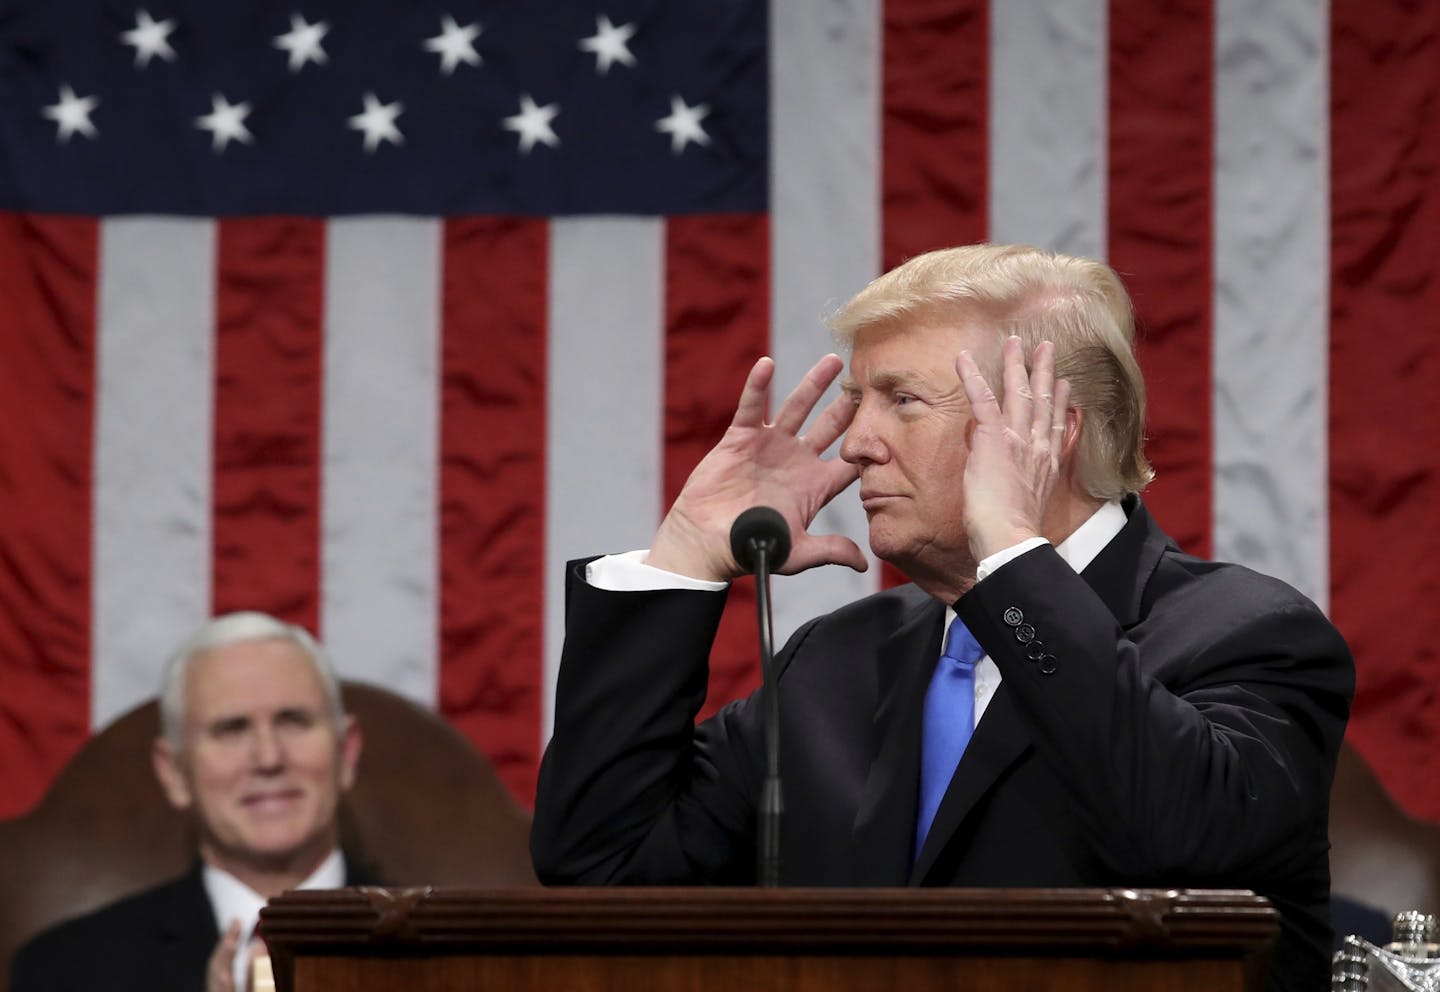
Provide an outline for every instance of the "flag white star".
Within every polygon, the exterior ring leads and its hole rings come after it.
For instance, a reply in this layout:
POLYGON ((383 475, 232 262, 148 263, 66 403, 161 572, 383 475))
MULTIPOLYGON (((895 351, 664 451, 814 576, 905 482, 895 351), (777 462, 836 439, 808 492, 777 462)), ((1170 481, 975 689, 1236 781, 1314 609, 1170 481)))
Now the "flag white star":
POLYGON ((197 128, 210 131, 212 135, 212 150, 219 152, 223 151, 230 140, 236 140, 248 144, 253 142, 253 136, 244 123, 244 119, 249 115, 251 108, 248 102, 231 105, 223 95, 217 93, 212 96, 212 111, 195 119, 197 128))
POLYGON ((635 34, 636 28, 634 24, 614 26, 605 14, 599 14, 596 19, 597 27, 595 35, 580 40, 578 47, 595 55, 597 74, 604 75, 615 61, 628 66, 635 66, 635 60, 626 43, 635 34))
POLYGON ((291 72, 297 72, 310 61, 322 66, 328 62, 328 56, 322 46, 322 40, 329 29, 329 23, 322 21, 311 24, 306 22, 302 14, 296 13, 291 16, 291 30, 284 34, 275 36, 273 40, 274 47, 288 51, 289 55, 288 67, 291 72))
POLYGON ((136 15, 136 26, 132 29, 122 32, 120 36, 122 43, 133 46, 136 54, 135 63, 138 68, 146 68, 151 57, 158 56, 167 61, 175 61, 176 55, 167 38, 175 30, 176 22, 173 18, 158 22, 154 21, 145 9, 138 9, 136 15))
POLYGON ((422 46, 427 50, 441 55, 441 72, 447 76, 452 74, 457 65, 461 62, 474 66, 480 65, 482 60, 473 45, 474 40, 483 30, 478 22, 460 27, 449 14, 442 15, 442 29, 441 34, 425 40, 422 46))
POLYGON ((383 105, 373 93, 367 92, 364 97, 364 111, 349 118, 348 123, 350 128, 363 131, 365 135, 364 145, 367 153, 373 153, 384 140, 397 145, 403 144, 403 136, 394 122, 403 111, 403 104, 399 101, 383 105))
POLYGON ((658 132, 670 133, 672 140, 672 153, 679 155, 690 141, 703 146, 709 144, 709 137, 699 122, 710 112, 707 104, 700 104, 694 107, 688 107, 680 96, 674 95, 671 100, 671 114, 657 121, 655 127, 658 132))
POLYGON ((503 128, 519 133, 519 149, 522 154, 528 154, 537 142, 553 147, 559 147, 560 141, 549 123, 559 114, 558 104, 550 104, 543 107, 537 105, 528 94, 523 94, 520 99, 521 113, 503 119, 503 128))
POLYGON ((57 140, 63 143, 67 142, 72 134, 78 132, 89 138, 95 138, 98 132, 90 119, 90 114, 98 104, 98 97, 78 97, 69 85, 61 84, 58 103, 43 108, 41 115, 57 123, 57 140))

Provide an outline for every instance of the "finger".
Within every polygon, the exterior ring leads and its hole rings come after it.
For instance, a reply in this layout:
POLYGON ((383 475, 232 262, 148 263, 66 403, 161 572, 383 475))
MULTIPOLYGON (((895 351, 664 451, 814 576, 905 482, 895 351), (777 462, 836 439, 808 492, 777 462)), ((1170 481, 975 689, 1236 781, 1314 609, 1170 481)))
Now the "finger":
POLYGON ((757 361, 747 376, 731 426, 742 427, 758 427, 764 424, 768 407, 769 389, 774 373, 774 361, 766 355, 757 361))
POLYGON ((776 414, 773 424, 779 430, 798 435, 805 421, 821 397, 838 375, 843 367, 843 362, 837 355, 829 354, 820 359, 807 373, 787 397, 776 414))
POLYGON ((1005 339, 1002 348, 1004 395, 1002 410, 1006 425, 1022 438, 1028 436, 1031 430, 1032 403, 1029 376, 1025 368, 1023 347, 1019 337, 1012 335, 1005 339))
POLYGON ((847 566, 858 572, 868 571, 869 562, 860 547, 850 538, 832 534, 815 536, 806 535, 795 547, 783 570, 784 574, 793 574, 814 567, 827 564, 838 564, 847 566))
POLYGON ((239 920, 232 920, 213 951, 208 964, 206 980, 206 992, 234 992, 233 964, 239 941, 241 926, 239 920))
POLYGON ((956 358, 956 370, 966 394, 970 406, 973 421, 980 424, 989 424, 998 421, 1001 416, 1000 407, 994 393, 971 354, 968 350, 962 350, 956 358))
POLYGON ((1033 365, 1029 378, 1029 387, 1032 400, 1032 411, 1029 432, 1032 439, 1043 442, 1048 445, 1051 441, 1051 431, 1053 424, 1054 392, 1054 348, 1052 342, 1042 341, 1035 351, 1033 365))
POLYGON ((832 400, 825 408, 802 439, 818 454, 825 451, 843 434, 853 420, 856 413, 855 403, 849 396, 841 395, 832 400))

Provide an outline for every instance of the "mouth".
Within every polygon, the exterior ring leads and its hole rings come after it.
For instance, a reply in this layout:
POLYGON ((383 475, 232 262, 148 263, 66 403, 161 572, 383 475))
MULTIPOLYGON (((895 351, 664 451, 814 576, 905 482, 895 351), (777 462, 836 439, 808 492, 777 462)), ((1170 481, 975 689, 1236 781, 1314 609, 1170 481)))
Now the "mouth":
POLYGON ((879 508, 887 502, 900 499, 899 495, 892 493, 868 489, 862 489, 859 494, 862 506, 867 510, 879 508))
POLYGON ((249 794, 242 797, 241 802, 246 809, 261 815, 285 812, 303 799, 303 791, 299 789, 275 789, 249 794))

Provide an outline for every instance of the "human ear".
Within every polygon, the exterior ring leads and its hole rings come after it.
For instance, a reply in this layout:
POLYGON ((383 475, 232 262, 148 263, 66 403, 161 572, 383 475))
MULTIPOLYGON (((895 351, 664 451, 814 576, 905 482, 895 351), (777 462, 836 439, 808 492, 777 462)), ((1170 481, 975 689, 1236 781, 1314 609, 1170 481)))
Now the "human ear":
POLYGON ((352 714, 346 714, 340 736, 340 787, 342 792, 351 788, 354 783, 357 766, 363 746, 363 739, 358 722, 352 714))
POLYGON ((1060 460, 1064 461, 1072 458, 1079 441, 1083 424, 1084 412, 1071 405, 1066 412, 1065 427, 1060 460))
POLYGON ((151 754, 153 767, 162 789, 171 805, 178 810, 188 810, 193 803, 193 796, 179 758, 168 740, 162 736, 153 742, 151 754))

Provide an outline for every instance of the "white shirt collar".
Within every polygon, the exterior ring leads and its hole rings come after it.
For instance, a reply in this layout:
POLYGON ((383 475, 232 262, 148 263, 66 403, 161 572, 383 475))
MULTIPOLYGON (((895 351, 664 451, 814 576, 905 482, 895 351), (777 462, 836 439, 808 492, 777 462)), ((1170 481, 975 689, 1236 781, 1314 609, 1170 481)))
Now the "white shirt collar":
MULTIPOLYGON (((203 883, 215 916, 218 932, 223 934, 232 921, 239 920, 241 924, 241 933, 235 960, 236 989, 244 989, 249 963, 249 943, 257 925, 259 913, 267 900, 229 872, 207 863, 203 868, 203 883)), ((300 889, 331 889, 344 887, 345 881, 345 862, 338 848, 331 852, 315 871, 296 887, 300 889)))
POLYGON ((1077 573, 1082 572, 1123 529, 1129 520, 1119 501, 1110 501, 1102 506, 1056 547, 1056 551, 1077 573))

